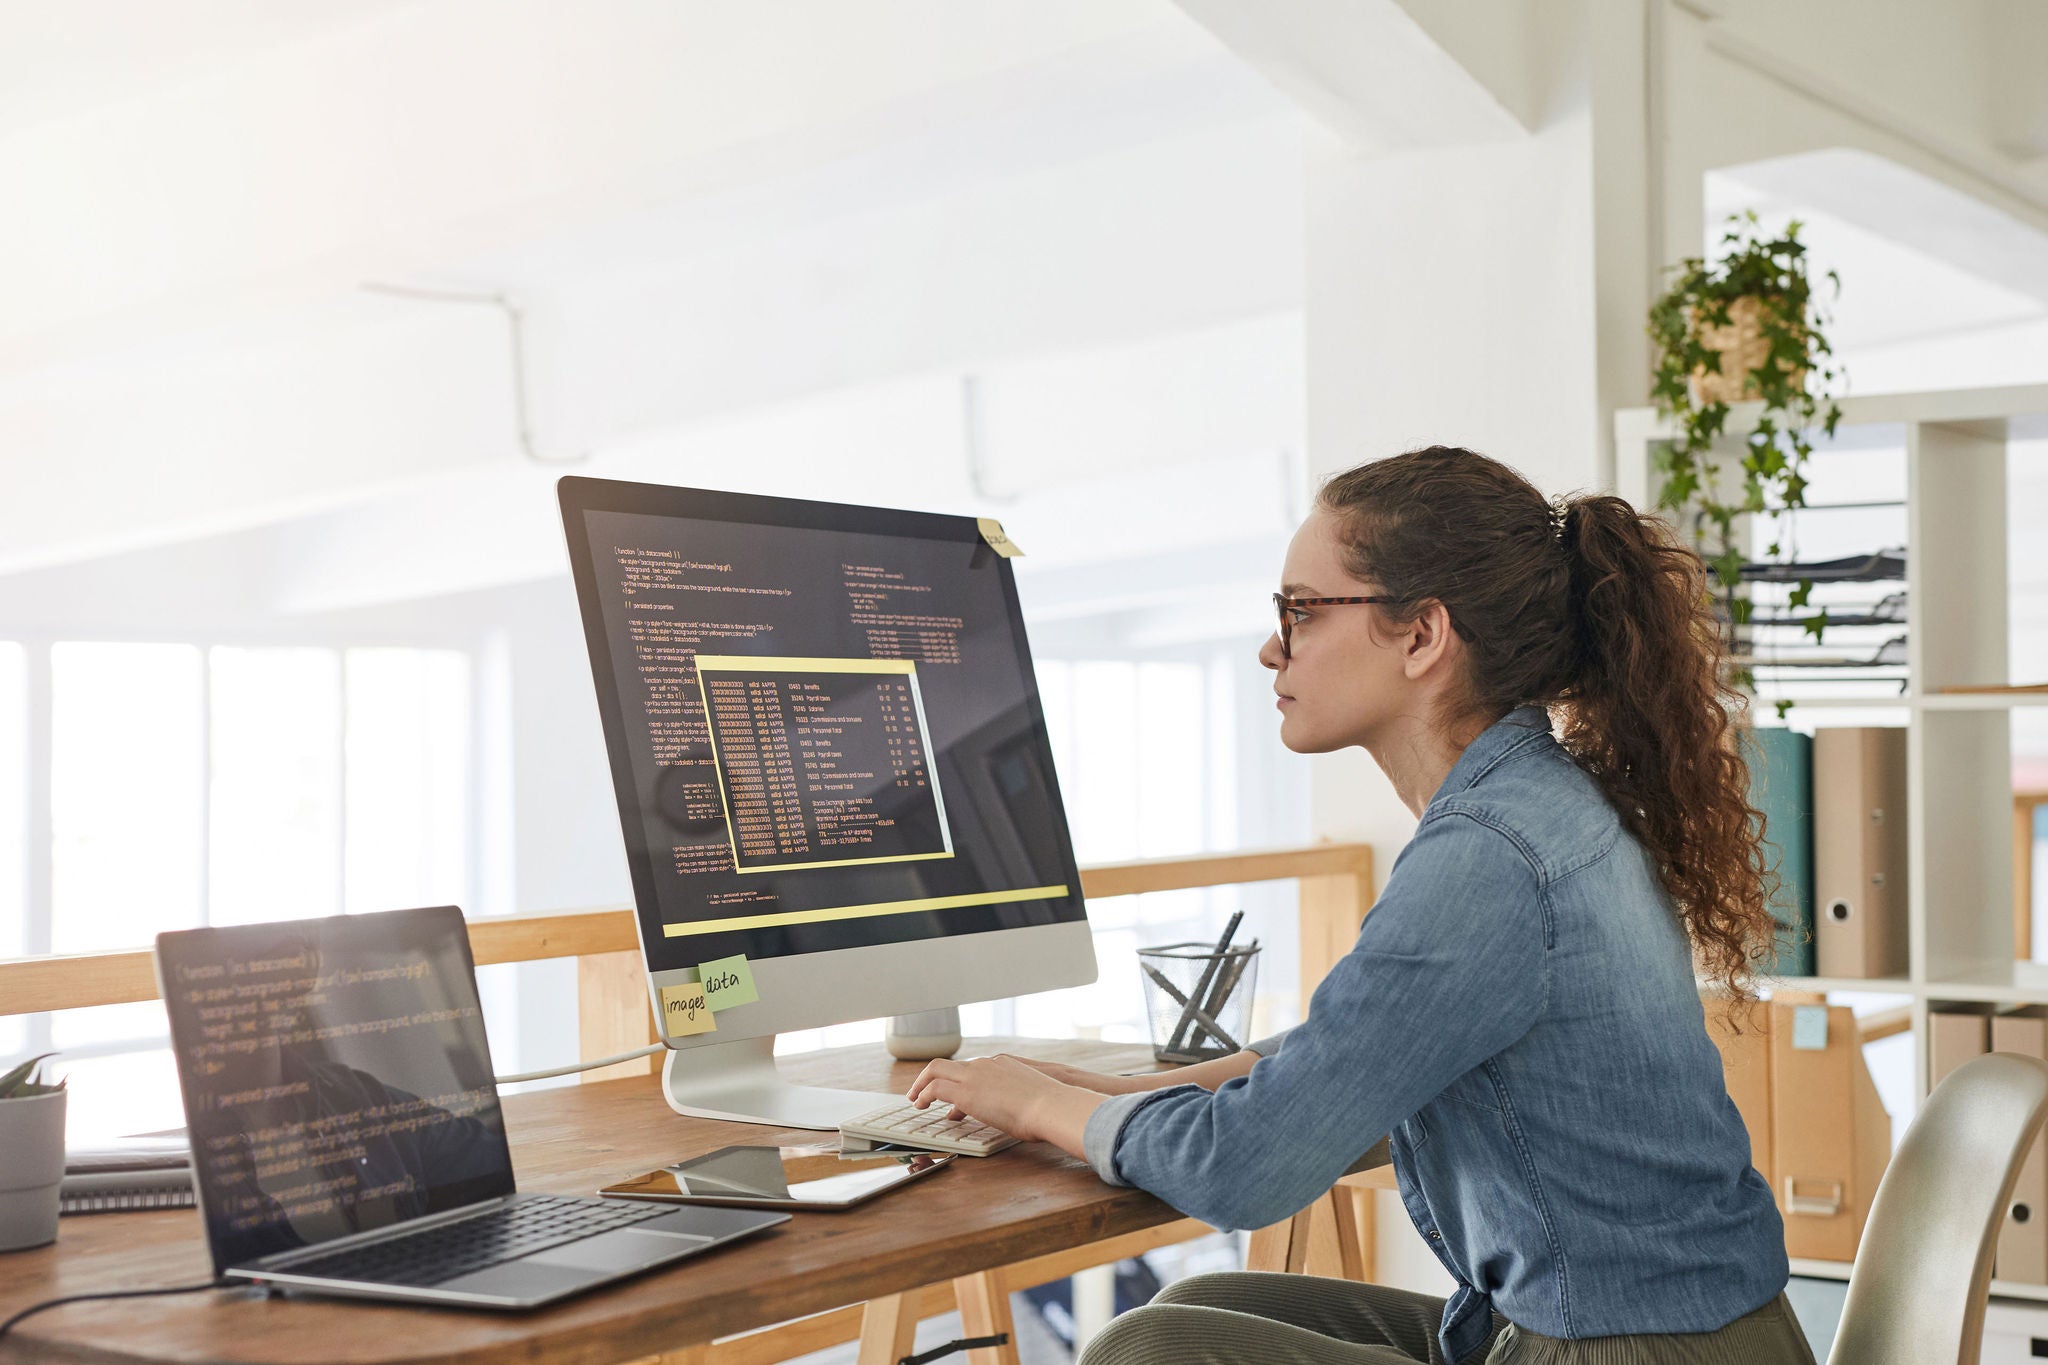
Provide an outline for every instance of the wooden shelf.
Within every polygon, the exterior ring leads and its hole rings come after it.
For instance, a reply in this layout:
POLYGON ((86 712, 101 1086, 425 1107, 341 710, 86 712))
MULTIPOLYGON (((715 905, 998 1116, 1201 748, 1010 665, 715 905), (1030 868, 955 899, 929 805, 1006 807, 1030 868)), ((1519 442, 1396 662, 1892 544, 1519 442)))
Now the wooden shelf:
POLYGON ((2021 707, 2048 706, 2048 693, 2034 692, 2005 692, 2001 693, 1933 693, 1916 698, 1913 703, 1916 709, 1926 711, 1958 712, 1977 711, 2003 711, 2021 707))
POLYGON ((1911 998, 1924 993, 1915 984, 1903 978, 1847 978, 1814 976, 1758 979, 1757 988, 1767 994, 1779 992, 1817 992, 1824 993, 1847 992, 1878 995, 1891 995, 1911 998))
MULTIPOLYGON (((1814 468, 1815 498, 1852 500, 1854 493, 1831 494, 1824 482, 1883 484, 1883 497, 1903 496, 1908 601, 1907 690, 1890 694, 1872 680, 1836 698, 1825 683, 1792 677, 1766 678, 1751 712, 1760 724, 1773 724, 1772 702, 1790 698, 1789 724, 1904 725, 1909 735, 1907 926, 1916 956, 1901 978, 1854 980, 1821 977, 1758 983, 1763 991, 1904 996, 1921 1050, 1913 1089, 1916 1102, 1927 1095, 1925 1042, 1931 1003, 2048 1004, 2048 967, 2009 958, 2025 954, 2024 914, 2016 909, 2015 884, 2027 875, 2015 849, 2010 740, 2014 713, 2048 706, 2048 692, 1941 692, 1940 686, 2009 678, 2012 667, 2008 539, 2027 530, 2007 525, 2014 444, 2048 437, 2048 384, 1844 397, 1835 435, 1810 432, 1816 454, 1832 454, 1814 468)), ((1615 415, 1617 492, 1639 507, 1655 506, 1657 442, 1671 439, 1675 428, 1652 409, 1634 409, 1615 415)), ((1741 449, 1762 405, 1732 406, 1717 450, 1726 465, 1741 449)), ((2048 1299, 2048 1288, 2019 1286, 2014 1295, 2048 1299)))
POLYGON ((2027 1004, 2048 1003, 2048 964, 2018 961, 1930 980, 1917 993, 1931 1000, 2027 1004))

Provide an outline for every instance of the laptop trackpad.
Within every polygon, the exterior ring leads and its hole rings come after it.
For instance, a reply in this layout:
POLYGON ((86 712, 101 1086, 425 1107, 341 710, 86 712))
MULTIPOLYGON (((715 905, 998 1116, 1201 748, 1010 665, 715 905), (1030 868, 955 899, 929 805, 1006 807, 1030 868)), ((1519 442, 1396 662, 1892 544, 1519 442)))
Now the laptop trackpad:
POLYGON ((672 1233, 650 1234, 628 1228, 609 1232, 520 1258, 522 1264, 604 1272, 628 1270, 676 1255, 684 1249, 682 1244, 709 1245, 713 1239, 702 1236, 672 1233))

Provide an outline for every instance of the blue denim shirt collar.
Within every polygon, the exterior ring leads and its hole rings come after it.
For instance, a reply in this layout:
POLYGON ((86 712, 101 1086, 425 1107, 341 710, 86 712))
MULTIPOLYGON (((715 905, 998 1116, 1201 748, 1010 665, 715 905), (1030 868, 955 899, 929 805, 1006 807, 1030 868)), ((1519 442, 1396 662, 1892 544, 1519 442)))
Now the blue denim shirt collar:
POLYGON ((1464 791, 1513 750, 1537 735, 1551 734, 1551 722, 1547 709, 1537 705, 1525 705, 1512 710, 1481 732, 1463 752, 1431 799, 1432 803, 1464 791))

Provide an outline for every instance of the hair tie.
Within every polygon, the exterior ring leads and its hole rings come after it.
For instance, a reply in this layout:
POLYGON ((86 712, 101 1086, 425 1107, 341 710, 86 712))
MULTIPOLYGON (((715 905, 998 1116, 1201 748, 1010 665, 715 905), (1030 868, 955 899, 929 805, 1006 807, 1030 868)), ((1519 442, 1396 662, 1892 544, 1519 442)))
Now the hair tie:
POLYGON ((1560 544, 1564 542, 1566 522, 1570 509, 1566 499, 1561 496, 1549 500, 1549 517, 1553 541, 1560 544))

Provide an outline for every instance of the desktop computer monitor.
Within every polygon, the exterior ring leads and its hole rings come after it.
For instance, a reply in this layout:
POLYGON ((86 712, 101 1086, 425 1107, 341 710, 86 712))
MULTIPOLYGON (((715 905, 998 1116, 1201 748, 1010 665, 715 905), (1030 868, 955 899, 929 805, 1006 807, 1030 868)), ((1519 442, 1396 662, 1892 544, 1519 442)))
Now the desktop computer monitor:
POLYGON ((670 1105, 685 1113, 824 1129, 882 1103, 878 1095, 797 1087, 780 1081, 771 1056, 776 1033, 1087 983, 1096 979, 1093 945, 1002 530, 974 518, 572 477, 559 481, 561 507, 624 832, 651 1005, 667 1046, 663 1083, 670 1105), (756 999, 713 1011, 695 1005, 705 966, 744 955, 746 974, 713 969, 718 985, 750 974, 756 999))

